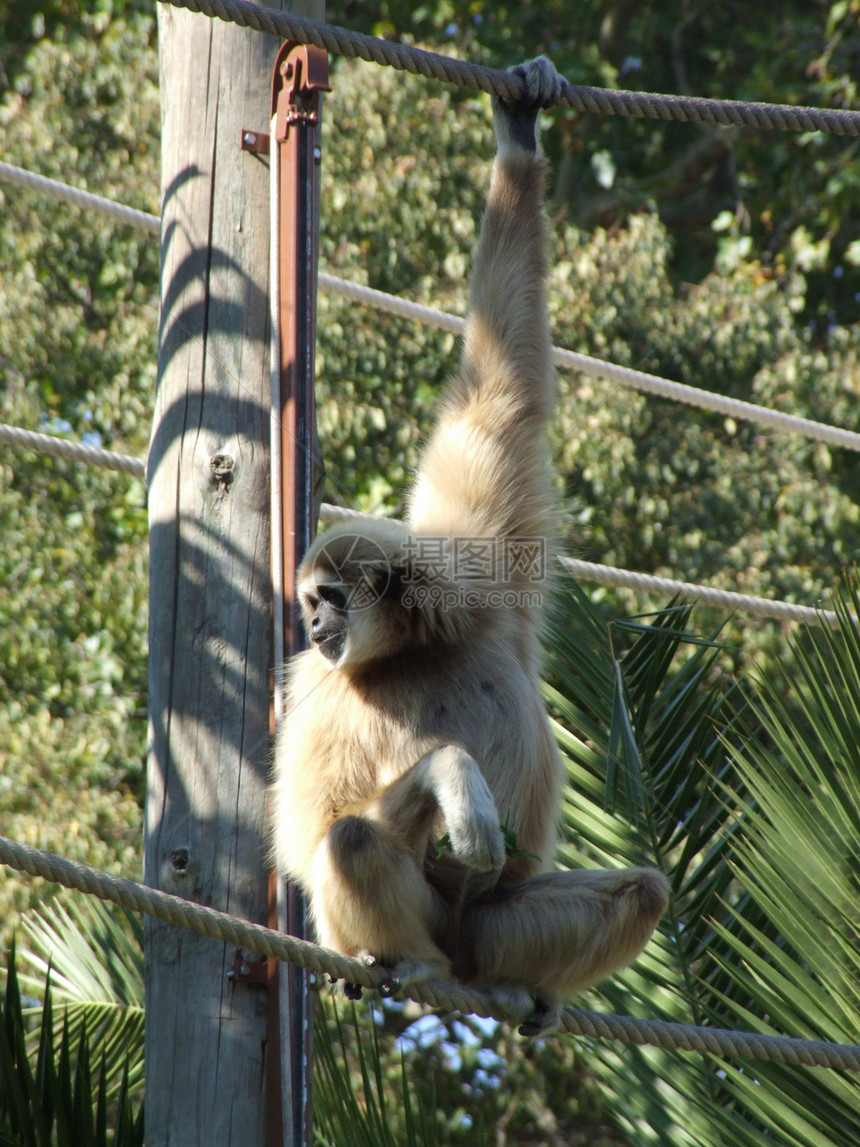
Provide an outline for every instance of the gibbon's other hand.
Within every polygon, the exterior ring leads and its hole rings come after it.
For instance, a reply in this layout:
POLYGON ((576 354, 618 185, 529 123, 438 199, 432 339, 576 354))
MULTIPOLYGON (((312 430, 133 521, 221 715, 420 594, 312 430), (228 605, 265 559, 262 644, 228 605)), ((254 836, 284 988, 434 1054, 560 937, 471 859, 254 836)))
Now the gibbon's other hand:
POLYGON ((523 80, 525 89, 524 97, 515 103, 498 96, 493 96, 494 127, 500 155, 518 147, 529 152, 536 152, 539 140, 539 129, 538 118, 540 110, 553 104, 564 92, 567 83, 547 57, 541 56, 507 70, 523 80))
POLYGON ((501 868, 505 861, 505 843, 493 794, 477 763, 462 749, 454 744, 432 749, 417 765, 418 774, 425 778, 423 784, 434 794, 447 831, 448 844, 453 855, 464 864, 482 873, 501 868))

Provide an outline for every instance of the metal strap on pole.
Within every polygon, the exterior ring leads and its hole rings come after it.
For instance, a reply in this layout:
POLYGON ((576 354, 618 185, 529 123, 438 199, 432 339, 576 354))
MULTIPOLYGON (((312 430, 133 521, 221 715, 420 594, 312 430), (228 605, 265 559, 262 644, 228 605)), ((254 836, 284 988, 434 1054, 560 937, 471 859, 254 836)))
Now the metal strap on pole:
MULTIPOLYGON (((317 253, 317 183, 320 152, 317 139, 320 93, 329 89, 327 53, 319 48, 286 42, 278 52, 273 75, 270 159, 277 208, 272 220, 277 302, 273 398, 274 436, 278 439, 273 450, 273 565, 276 597, 275 673, 279 675, 282 662, 303 648, 294 573, 314 535, 314 366, 317 253)), ((312 1140, 311 1062, 313 1003, 307 971, 269 960, 269 1142, 309 1147, 312 1140)), ((307 907, 299 890, 274 876, 274 921, 279 930, 305 939, 307 935, 307 907)), ((283 692, 276 690, 275 723, 283 718, 283 692)))

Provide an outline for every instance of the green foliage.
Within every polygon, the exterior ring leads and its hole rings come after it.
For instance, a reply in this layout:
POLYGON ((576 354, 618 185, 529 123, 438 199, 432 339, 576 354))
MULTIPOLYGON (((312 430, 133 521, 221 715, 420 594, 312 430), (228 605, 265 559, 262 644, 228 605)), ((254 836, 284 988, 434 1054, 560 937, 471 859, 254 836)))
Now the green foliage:
MULTIPOLYGON (((146 645, 145 493, 141 482, 7 449, 0 460, 0 686, 0 817, 8 835, 130 876, 139 871, 140 808, 145 737, 146 645)), ((40 196, 0 184, 0 421, 103 443, 128 452, 143 453, 148 438, 155 369, 158 251, 151 238, 40 196)), ((157 209, 157 99, 152 14, 110 24, 102 15, 52 27, 53 36, 19 44, 10 85, 0 89, 0 146, 4 159, 150 210, 157 209)), ((38 900, 33 884, 5 878, 0 887, 0 917, 4 931, 15 922, 10 910, 38 900)))
MULTIPOLYGON (((344 63, 338 67, 332 100, 326 106, 321 223, 321 255, 324 267, 347 278, 435 305, 462 310, 464 286, 475 229, 482 207, 490 141, 486 111, 474 101, 459 101, 439 84, 398 83, 397 74, 381 68, 369 84, 367 71, 344 63), (428 157, 446 154, 444 169, 428 157), (414 115, 419 89, 422 112, 414 115)), ((417 458, 418 435, 427 428, 439 389, 449 371, 455 342, 452 335, 361 308, 321 292, 318 325, 318 421, 328 473, 328 499, 371 510, 398 508, 417 458)))
MULTIPOLYGON (((719 1012, 726 1020, 765 1032, 787 1032, 808 1038, 857 1043, 860 1028, 860 930, 856 908, 860 894, 860 769, 856 755, 860 737, 860 592, 854 578, 834 604, 840 617, 837 629, 803 629, 793 640, 785 670, 795 684, 800 703, 799 712, 771 678, 759 679, 754 706, 765 737, 744 742, 735 749, 735 762, 746 796, 736 803, 732 871, 749 900, 735 904, 728 930, 718 930, 727 954, 721 961, 731 979, 720 999, 719 1012)), ((855 1076, 831 1072, 808 1073, 769 1063, 756 1066, 755 1077, 735 1071, 726 1078, 735 1103, 753 1105, 761 1094, 778 1141, 823 1144, 851 1142, 860 1137, 860 1086, 855 1076)))
POLYGON ((339 1001, 322 997, 317 1015, 314 1078, 318 1140, 324 1145, 415 1144, 424 1147, 459 1144, 470 1147, 492 1142, 574 1147, 622 1147, 626 1141, 606 1113, 608 1107, 584 1058, 570 1039, 553 1037, 542 1041, 522 1041, 507 1026, 460 1015, 433 1016, 412 1002, 363 1002, 345 1013, 339 1001))
MULTIPOLYGON (((105 444, 140 452, 147 441, 155 372, 155 326, 157 310, 158 245, 150 236, 46 198, 0 184, 0 259, 5 269, 0 285, 0 344, 7 348, 2 364, 5 394, 20 402, 23 396, 37 403, 41 418, 68 425, 77 436, 97 434, 105 444)), ((124 23, 85 19, 72 31, 38 41, 28 52, 25 65, 0 102, 0 139, 6 160, 151 212, 158 210, 158 103, 152 17, 137 16, 124 23)))
MULTIPOLYGON (((651 625, 603 622, 575 586, 556 612, 552 632, 548 699, 560 718, 558 733, 573 782, 567 794, 565 861, 572 865, 656 862, 669 874, 675 894, 661 934, 634 966, 591 993, 598 1007, 632 1014, 855 1043, 860 1029, 856 972, 856 864, 860 778, 856 756, 859 649, 856 588, 850 587, 837 632, 803 629, 784 660, 781 679, 794 685, 792 695, 768 676, 742 690, 718 673, 721 652, 715 640, 687 635, 688 607, 673 606, 654 617, 651 625), (634 768, 639 779, 615 791, 624 819, 605 805, 605 764, 613 752, 622 775, 634 768), (623 698, 624 720, 613 719, 623 698)), ((835 1147, 857 1137, 860 1082, 850 1074, 633 1048, 594 1044, 595 1072, 617 1092, 613 1111, 635 1143, 710 1144, 813 1143, 835 1147)))
POLYGON ((77 1040, 64 1023, 57 1047, 55 1043, 55 1018, 50 982, 46 986, 35 1053, 28 1046, 28 1027, 19 985, 14 946, 8 956, 0 1038, 0 1145, 8 1147, 142 1147, 144 1140, 142 1107, 136 1113, 128 1095, 126 1075, 122 1077, 117 1096, 109 1102, 104 1064, 94 1064, 85 1026, 77 1040))
POLYGON ((315 1025, 315 1084, 318 1096, 316 1107, 316 1140, 320 1147, 409 1147, 420 1143, 423 1147, 435 1147, 439 1142, 434 1119, 419 1102, 416 1112, 404 1061, 401 1066, 400 1088, 392 1087, 386 1077, 376 1028, 372 1021, 367 1027, 369 1039, 362 1039, 359 1016, 353 1004, 349 1021, 344 1021, 336 1006, 325 1012, 319 1007, 315 1025), (356 1053, 360 1092, 356 1092, 346 1067, 344 1053, 347 1045, 346 1022, 351 1022, 351 1041, 356 1053))

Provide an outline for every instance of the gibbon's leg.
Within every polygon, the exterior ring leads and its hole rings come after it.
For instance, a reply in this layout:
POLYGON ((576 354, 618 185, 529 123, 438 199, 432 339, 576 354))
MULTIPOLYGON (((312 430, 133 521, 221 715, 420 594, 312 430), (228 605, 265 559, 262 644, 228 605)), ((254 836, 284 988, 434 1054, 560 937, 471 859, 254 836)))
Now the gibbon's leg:
POLYGON ((464 938, 474 961, 467 978, 478 986, 511 985, 525 988, 535 996, 535 1010, 523 1021, 522 1034, 536 1035, 557 1025, 561 1000, 588 987, 634 959, 644 947, 668 902, 668 883, 660 871, 649 867, 614 870, 569 870, 538 875, 510 888, 500 890, 495 898, 467 909, 463 916, 464 938))
POLYGON ((323 946, 391 968, 395 978, 405 985, 431 976, 450 979, 449 961, 430 935, 442 910, 413 856, 377 824, 361 816, 347 816, 334 821, 314 858, 312 909, 317 938, 323 946))
POLYGON ((423 862, 432 832, 441 815, 453 855, 465 865, 482 872, 502 868, 506 850, 493 797, 476 763, 458 746, 444 746, 428 752, 410 770, 364 806, 354 808, 333 823, 319 847, 313 864, 313 911, 320 943, 349 954, 367 954, 391 968, 398 981, 407 982, 430 976, 449 977, 449 961, 433 939, 445 925, 445 909, 423 877, 423 862))

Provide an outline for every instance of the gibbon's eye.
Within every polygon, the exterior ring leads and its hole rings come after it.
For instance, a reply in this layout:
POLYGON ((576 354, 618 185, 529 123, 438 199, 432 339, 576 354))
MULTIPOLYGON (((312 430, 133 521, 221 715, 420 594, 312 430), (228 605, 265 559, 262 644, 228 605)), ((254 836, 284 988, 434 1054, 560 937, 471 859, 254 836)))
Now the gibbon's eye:
POLYGON ((320 599, 339 611, 345 611, 347 607, 347 599, 345 594, 338 588, 334 586, 327 586, 323 585, 318 587, 318 591, 320 599))

